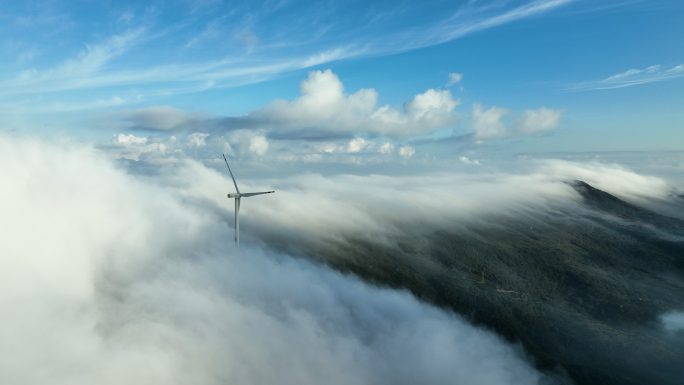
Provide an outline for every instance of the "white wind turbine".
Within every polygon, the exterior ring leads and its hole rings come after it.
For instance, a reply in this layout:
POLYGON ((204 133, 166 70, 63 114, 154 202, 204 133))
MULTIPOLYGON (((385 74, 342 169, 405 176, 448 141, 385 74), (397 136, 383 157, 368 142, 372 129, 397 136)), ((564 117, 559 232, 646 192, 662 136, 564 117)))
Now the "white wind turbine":
POLYGON ((225 156, 225 154, 223 154, 224 159, 229 170, 230 174, 235 186, 237 193, 227 193, 228 198, 235 198, 235 240, 237 245, 239 245, 239 215, 240 201, 242 197, 249 197, 257 195, 273 193, 276 191, 259 192, 249 193, 240 193, 240 192, 229 165, 225 156))

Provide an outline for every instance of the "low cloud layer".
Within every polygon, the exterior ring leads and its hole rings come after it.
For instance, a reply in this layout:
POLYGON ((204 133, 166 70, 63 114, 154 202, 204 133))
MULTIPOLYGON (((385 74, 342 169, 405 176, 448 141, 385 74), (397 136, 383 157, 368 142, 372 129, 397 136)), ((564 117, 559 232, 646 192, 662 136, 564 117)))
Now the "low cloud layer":
POLYGON ((552 175, 570 180, 582 180, 597 188, 630 202, 653 209, 658 208, 653 204, 668 200, 673 195, 673 187, 661 178, 636 173, 618 164, 613 164, 598 162, 572 162, 560 160, 545 160, 537 162, 537 172, 543 175, 552 175))
MULTIPOLYGON (((220 384, 225 383, 262 384, 435 383, 536 384, 545 377, 533 369, 521 353, 490 332, 472 326, 453 314, 422 304, 406 293, 375 288, 324 268, 247 245, 238 253, 232 246, 224 212, 203 204, 197 192, 215 195, 204 188, 216 182, 216 199, 226 196, 220 191, 231 183, 227 177, 190 160, 181 170, 195 174, 160 173, 156 178, 133 177, 115 166, 99 151, 67 143, 45 143, 1 137, 0 146, 2 215, 0 226, 6 239, 0 246, 0 301, 8 311, 0 319, 0 382, 16 384, 70 383, 220 384)), ((284 196, 285 200, 260 200, 262 204, 288 205, 279 216, 281 221, 305 202, 296 189, 305 179, 298 179, 271 197, 284 196)), ((318 197, 307 194, 306 201, 312 206, 298 215, 312 215, 310 226, 326 216, 312 210, 318 197)), ((247 218, 264 214, 247 199, 247 218)), ((398 180, 386 179, 390 191, 401 184, 398 180)), ((343 185, 340 197, 352 202, 343 185)), ((328 181, 324 190, 338 189, 328 181)), ((291 217, 285 228, 297 222, 291 217)), ((328 210, 341 208, 326 204, 328 210)))
MULTIPOLYGON (((489 220, 494 215, 534 216, 548 208, 573 205, 578 209, 581 197, 566 181, 580 179, 629 201, 641 204, 667 199, 672 191, 670 186, 661 179, 640 175, 618 166, 598 163, 584 163, 554 160, 550 161, 530 161, 527 168, 514 172, 498 172, 477 167, 476 161, 466 158, 464 167, 478 172, 446 172, 407 176, 367 175, 343 175, 325 176, 317 174, 286 175, 276 179, 251 179, 239 178, 240 189, 258 191, 274 189, 277 193, 263 200, 244 200, 241 215, 245 229, 259 229, 259 234, 246 230, 245 237, 260 237, 279 236, 299 238, 304 237, 307 241, 352 239, 356 238, 371 239, 380 241, 404 234, 418 235, 457 225, 489 220)), ((164 175, 168 184, 186 186, 188 179, 193 182, 181 191, 183 195, 224 209, 227 222, 231 220, 232 204, 214 191, 231 192, 232 184, 222 164, 218 164, 218 172, 191 161, 179 165, 164 175)))

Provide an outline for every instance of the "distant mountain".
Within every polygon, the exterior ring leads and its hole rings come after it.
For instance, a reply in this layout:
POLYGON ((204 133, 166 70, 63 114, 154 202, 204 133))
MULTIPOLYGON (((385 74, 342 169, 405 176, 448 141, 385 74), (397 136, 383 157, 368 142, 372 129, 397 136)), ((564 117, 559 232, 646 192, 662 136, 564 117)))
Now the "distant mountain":
MULTIPOLYGON (((660 229, 668 231, 680 235, 684 234, 684 223, 681 219, 673 218, 657 214, 645 209, 623 201, 610 194, 595 188, 582 181, 576 180, 568 183, 581 194, 587 207, 630 221, 654 225, 660 229)), ((684 196, 677 196, 676 198, 681 200, 684 196)), ((684 204, 684 201, 680 201, 679 204, 684 204)))
POLYGON ((441 229, 425 237, 403 237, 395 240, 396 246, 391 247, 366 240, 354 239, 324 246, 308 246, 307 257, 324 262, 338 270, 355 274, 375 284, 407 289, 423 300, 454 311, 476 323, 493 329, 513 342, 519 341, 534 358, 540 369, 550 371, 561 368, 578 384, 682 384, 684 380, 684 338, 666 333, 658 326, 658 316, 670 309, 684 309, 684 221, 664 216, 626 202, 581 181, 568 182, 582 197, 584 203, 554 207, 542 212, 528 211, 488 218, 478 224, 441 229))

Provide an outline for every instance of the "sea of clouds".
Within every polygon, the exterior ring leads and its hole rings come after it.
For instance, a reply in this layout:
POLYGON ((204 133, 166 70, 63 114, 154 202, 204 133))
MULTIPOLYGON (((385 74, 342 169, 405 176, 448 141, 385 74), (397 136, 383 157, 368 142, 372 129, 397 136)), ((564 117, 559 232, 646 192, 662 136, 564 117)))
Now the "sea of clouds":
POLYGON ((539 372, 520 346, 508 343, 492 332, 472 325, 459 316, 420 302, 408 293, 375 287, 311 262, 263 247, 258 240, 271 234, 312 239, 354 235, 378 239, 410 229, 435 228, 496 213, 515 215, 561 202, 572 205, 581 199, 563 180, 577 176, 592 184, 591 176, 608 173, 618 182, 609 185, 634 199, 661 198, 670 194, 666 183, 619 169, 605 169, 568 162, 547 162, 524 174, 444 174, 407 177, 300 174, 272 180, 243 180, 241 191, 277 190, 275 194, 242 200, 243 246, 237 250, 232 241, 232 202, 224 196, 232 187, 228 174, 188 158, 162 166, 153 174, 132 173, 97 149, 65 140, 53 142, 4 136, 0 138, 0 232, 0 304, 4 310, 0 323, 0 382, 10 384, 173 383, 214 384, 232 383, 251 384, 411 384, 420 383, 535 384, 555 381, 549 375, 539 372))
POLYGON ((132 176, 91 148, 74 144, 3 138, 0 142, 1 193, 0 302, 4 310, 0 322, 0 382, 16 384, 173 383, 215 384, 428 383, 536 384, 543 380, 519 347, 508 344, 493 333, 471 325, 458 316, 421 303, 407 293, 373 287, 320 266, 246 244, 238 251, 231 243, 231 233, 220 213, 204 209, 179 193, 184 187, 132 176))

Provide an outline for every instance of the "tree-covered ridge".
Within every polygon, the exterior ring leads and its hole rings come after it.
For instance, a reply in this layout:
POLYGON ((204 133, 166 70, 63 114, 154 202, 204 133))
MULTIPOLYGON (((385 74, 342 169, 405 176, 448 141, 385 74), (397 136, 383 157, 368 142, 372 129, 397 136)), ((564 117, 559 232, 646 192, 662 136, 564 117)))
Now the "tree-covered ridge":
POLYGON ((582 205, 550 208, 545 212, 527 212, 517 216, 508 215, 436 231, 425 237, 402 236, 394 239, 392 244, 351 239, 308 248, 307 255, 342 271, 352 273, 379 285, 408 290, 421 299, 455 311, 480 325, 494 329, 511 341, 519 341, 542 369, 553 371, 563 368, 575 382, 582 384, 604 384, 679 383, 684 376, 684 342, 681 335, 666 334, 660 327, 658 317, 666 311, 684 309, 684 221, 664 216, 630 204, 580 181, 570 183, 582 197, 582 205))

